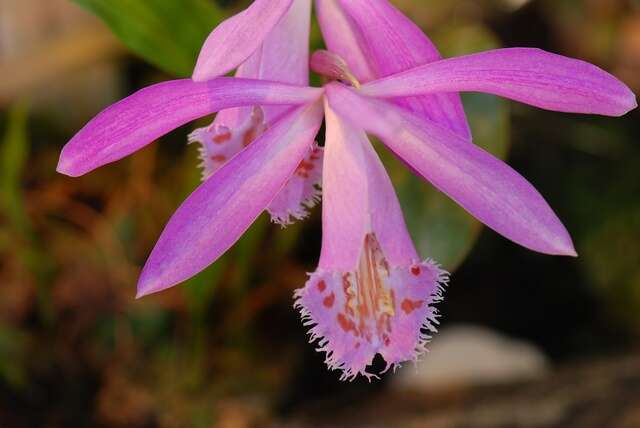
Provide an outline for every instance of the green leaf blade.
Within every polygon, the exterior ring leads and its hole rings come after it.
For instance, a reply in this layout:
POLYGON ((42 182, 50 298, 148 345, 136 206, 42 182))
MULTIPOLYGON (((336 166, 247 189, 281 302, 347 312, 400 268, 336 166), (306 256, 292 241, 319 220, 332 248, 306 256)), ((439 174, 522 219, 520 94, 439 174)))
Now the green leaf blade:
POLYGON ((141 57, 170 74, 182 77, 189 76, 193 69, 200 48, 209 33, 225 16, 224 11, 207 0, 183 0, 176 2, 161 0, 73 0, 78 4, 101 18, 124 44, 141 57))

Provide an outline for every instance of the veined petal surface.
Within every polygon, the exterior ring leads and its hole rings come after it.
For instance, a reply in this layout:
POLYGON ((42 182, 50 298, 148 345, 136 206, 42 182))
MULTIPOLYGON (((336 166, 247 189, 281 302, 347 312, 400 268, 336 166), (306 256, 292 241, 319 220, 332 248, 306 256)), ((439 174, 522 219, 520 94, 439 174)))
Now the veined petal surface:
MULTIPOLYGON (((309 40, 311 9, 311 0, 294 0, 287 12, 269 34, 259 48, 237 70, 236 77, 266 80, 302 86, 309 85, 309 40)), ((249 144, 260 134, 259 127, 267 127, 286 110, 287 106, 264 105, 223 110, 219 113, 211 126, 197 130, 190 136, 190 140, 200 142, 205 176, 222 165, 243 147, 249 144), (262 120, 257 124, 252 123, 256 115, 256 109, 260 109, 262 120), (248 123, 254 125, 248 132, 244 129, 248 123), (220 140, 224 135, 230 138, 220 140), (251 140, 245 137, 252 135, 251 140)), ((310 208, 321 198, 319 188, 322 172, 322 150, 318 147, 311 149, 294 174, 268 209, 274 222, 285 225, 306 217, 310 208)))
POLYGON ((197 83, 187 79, 163 82, 143 89, 102 111, 78 132, 63 148, 57 168, 58 172, 71 176, 79 176, 101 166, 121 159, 138 150, 174 129, 191 121, 220 110, 240 106, 267 105, 271 104, 280 105, 302 104, 312 102, 322 94, 321 89, 299 87, 272 82, 232 78, 219 78, 207 82, 197 83))
POLYGON ((444 60, 428 64, 375 81, 363 86, 363 93, 372 96, 390 98, 439 92, 468 91, 491 93, 545 109, 566 112, 620 116, 637 107, 636 97, 630 89, 615 77, 594 65, 583 61, 554 54, 536 48, 509 48, 488 51, 444 60))
POLYGON ((576 256, 570 236, 556 215, 536 189, 508 165, 448 130, 384 101, 360 95, 343 85, 334 83, 327 86, 326 93, 331 107, 348 120, 362 127, 367 131, 380 137, 387 146, 414 170, 440 190, 454 200, 480 221, 504 236, 525 247, 543 253, 576 256))
MULTIPOLYGON (((386 0, 323 0, 318 4, 327 17, 320 20, 329 49, 345 59, 360 82, 367 82, 374 78, 381 78, 441 59, 441 55, 421 29, 386 0), (367 62, 368 67, 363 67, 361 57, 367 62)), ((402 99, 396 99, 394 102, 451 130, 467 140, 472 138, 459 95, 455 93, 438 93, 420 96, 409 95, 402 99)))
POLYGON ((242 63, 261 46, 263 42, 289 9, 294 0, 256 0, 247 9, 221 23, 207 38, 200 53, 192 76, 195 81, 202 81, 209 80, 222 75, 236 68, 242 63))
MULTIPOLYGON (((284 16, 272 30, 261 45, 237 70, 236 77, 264 80, 303 86, 307 86, 309 82, 309 47, 311 8, 311 0, 293 0, 292 5, 284 16)), ((232 128, 244 121, 251 112, 251 108, 225 110, 216 117, 216 124, 232 128)), ((281 114, 284 110, 278 107, 264 107, 265 119, 267 123, 281 114)))
POLYGON ((138 284, 138 295, 142 296, 166 289, 191 277, 210 265, 233 245, 268 205, 282 188, 311 146, 322 121, 322 106, 318 101, 310 105, 297 107, 278 121, 259 138, 233 158, 194 191, 175 213, 163 231, 144 268, 138 284))
POLYGON ((367 82, 383 76, 378 75, 367 57, 367 53, 361 48, 360 41, 361 36, 357 32, 357 28, 354 22, 346 13, 338 0, 316 0, 315 2, 317 15, 324 40, 329 50, 340 56, 346 60, 350 69, 360 82, 367 82))

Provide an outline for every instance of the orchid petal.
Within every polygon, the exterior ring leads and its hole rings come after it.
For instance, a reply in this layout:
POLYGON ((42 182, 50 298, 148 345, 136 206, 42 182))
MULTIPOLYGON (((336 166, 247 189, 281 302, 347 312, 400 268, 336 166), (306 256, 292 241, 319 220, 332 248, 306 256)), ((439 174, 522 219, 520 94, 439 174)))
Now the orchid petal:
MULTIPOLYGON (((237 70, 236 77, 266 80, 303 86, 307 86, 309 82, 309 48, 310 26, 311 0, 295 0, 287 12, 266 38, 263 43, 237 70)), ((216 119, 216 123, 232 128, 244 120, 251 112, 251 108, 228 110, 220 113, 216 119)), ((264 109, 267 123, 281 114, 284 110, 280 107, 268 107, 264 109)))
POLYGON ((296 108, 278 121, 258 139, 221 168, 189 196, 169 221, 145 265, 138 284, 138 296, 144 296, 171 287, 193 276, 212 263, 232 246, 269 204, 292 174, 313 142, 322 120, 321 103, 296 108))
MULTIPOLYGON (((365 83, 375 77, 381 78, 441 59, 439 52, 425 34, 410 20, 386 0, 337 0, 340 6, 334 5, 325 8, 332 10, 331 18, 320 22, 326 25, 324 32, 329 48, 347 61, 356 77, 365 83), (352 66, 352 57, 356 58, 358 64, 363 56, 369 63, 369 72, 365 75, 360 75, 362 66, 352 66), (348 37, 342 38, 345 31, 352 33, 348 37), (343 13, 347 18, 334 19, 343 13), (353 42, 347 43, 346 40, 355 40, 356 48, 353 42)), ((455 93, 441 93, 418 97, 409 96, 404 99, 395 100, 396 103, 424 117, 450 129, 466 139, 472 139, 460 97, 455 93)))
POLYGON ((309 49, 311 6, 311 0, 294 0, 290 8, 279 23, 275 26, 263 43, 259 57, 259 67, 256 73, 247 74, 240 77, 249 77, 305 86, 309 84, 309 49))
POLYGON ((612 116, 620 116, 637 107, 636 97, 629 88, 612 75, 589 63, 531 48, 508 48, 488 51, 444 60, 425 65, 363 85, 363 93, 372 96, 388 98, 440 92, 465 91, 488 92, 545 109, 566 112, 598 114, 612 116))
POLYGON ((342 370, 342 379, 351 379, 360 374, 370 378, 375 376, 366 371, 377 352, 382 355, 389 367, 394 367, 404 361, 413 360, 424 350, 428 337, 422 329, 434 332, 437 314, 433 304, 441 299, 442 286, 448 279, 447 274, 431 261, 420 262, 406 229, 398 201, 388 176, 374 150, 363 131, 352 126, 335 114, 329 106, 325 106, 327 130, 326 136, 323 217, 323 239, 321 259, 318 270, 311 275, 304 288, 296 291, 296 305, 300 310, 306 325, 312 326, 310 332, 311 340, 318 340, 319 350, 326 353, 326 362, 331 369, 342 370))
POLYGON ((350 69, 360 82, 367 82, 383 76, 377 74, 370 63, 366 53, 361 47, 359 41, 359 37, 354 23, 347 15, 337 0, 316 0, 316 8, 317 16, 325 43, 330 50, 346 60, 350 69))
POLYGON ((255 0, 252 5, 242 12, 226 20, 216 27, 206 40, 200 53, 192 76, 195 81, 205 81, 222 75, 236 68, 260 47, 263 42, 289 9, 293 0, 255 0))
POLYGON ((398 200, 390 180, 381 162, 363 131, 350 125, 339 117, 329 106, 325 104, 325 115, 327 127, 324 161, 323 190, 323 238, 319 267, 323 269, 347 271, 355 270, 366 233, 374 233, 379 241, 386 256, 391 264, 407 265, 419 259, 407 230, 398 200))
POLYGON ((214 112, 232 107, 270 104, 279 105, 310 103, 322 93, 322 89, 304 88, 276 83, 245 79, 219 78, 208 82, 196 83, 188 79, 165 82, 145 88, 104 110, 79 131, 62 150, 57 171, 70 176, 79 176, 108 163, 116 161, 138 150, 165 134, 186 123, 214 112))
POLYGON ((331 84, 325 88, 330 105, 341 115, 381 138, 390 149, 412 168, 441 191, 448 195, 479 220, 502 235, 523 246, 543 253, 574 256, 575 252, 570 236, 551 208, 533 186, 507 165, 483 150, 441 127, 384 101, 362 96, 341 84, 331 84))
MULTIPOLYGON (((311 6, 311 0, 295 0, 285 15, 272 30, 261 45, 237 70, 236 77, 274 81, 303 86, 309 85, 309 41, 311 6)), ((310 151, 302 162, 298 170, 291 178, 280 194, 274 200, 269 208, 273 221, 282 225, 290 224, 292 220, 304 218, 309 210, 320 198, 319 186, 322 168, 321 160, 314 159, 320 151, 310 151), (312 166, 313 170, 303 171, 300 167, 312 166)), ((219 113, 210 127, 197 130, 195 137, 204 137, 219 129, 224 129, 227 135, 241 135, 243 125, 250 121, 256 107, 244 107, 224 110, 219 113)), ((221 145, 213 144, 213 150, 207 150, 207 144, 212 140, 205 138, 194 138, 202 144, 209 156, 204 159, 205 173, 210 172, 231 158, 230 153, 251 142, 242 140, 240 144, 232 144, 231 140, 221 145)), ((266 127, 286 110, 287 106, 261 106, 266 127)))

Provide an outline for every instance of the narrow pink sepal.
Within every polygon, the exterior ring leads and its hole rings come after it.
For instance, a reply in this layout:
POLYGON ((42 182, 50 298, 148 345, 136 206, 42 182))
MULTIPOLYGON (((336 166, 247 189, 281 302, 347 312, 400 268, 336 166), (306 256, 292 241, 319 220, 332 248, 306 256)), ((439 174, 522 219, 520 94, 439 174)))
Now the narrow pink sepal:
POLYGON ((199 55, 192 77, 194 81, 206 81, 222 75, 238 67, 242 63, 261 46, 263 42, 289 9, 293 0, 255 0, 251 6, 242 12, 226 20, 216 27, 206 40, 199 55))
POLYGON ((102 111, 77 133, 62 150, 57 168, 58 172, 71 176, 80 176, 101 166, 121 159, 138 150, 174 129, 191 121, 220 110, 234 107, 270 104, 275 105, 291 105, 311 102, 322 94, 322 90, 248 79, 220 78, 198 84, 188 79, 164 82, 143 89, 102 111))
POLYGON ((408 265, 418 260, 418 255, 407 230, 400 205, 390 180, 380 160, 363 130, 354 126, 336 114, 332 108, 325 103, 326 139, 324 157, 323 192, 323 226, 322 247, 319 265, 320 269, 329 270, 350 271, 356 268, 365 237, 369 233, 373 233, 380 244, 385 256, 392 265, 408 265))
MULTIPOLYGON (((261 45, 237 70, 236 77, 266 80, 302 86, 307 86, 309 79, 309 40, 311 9, 311 0, 295 0, 287 12, 272 30, 261 45)), ((283 225, 289 224, 295 219, 300 219, 306 216, 309 210, 320 198, 319 186, 321 173, 321 161, 310 159, 314 155, 310 153, 299 168, 313 166, 307 171, 298 170, 268 208, 274 222, 283 225)), ((209 132, 218 129, 224 129, 232 135, 237 135, 242 132, 241 128, 250 118, 255 109, 251 107, 224 110, 217 115, 212 126, 205 130, 209 132)), ((261 106, 266 127, 287 110, 286 106, 272 106, 261 106)), ((233 145, 225 143, 219 145, 213 144, 216 152, 225 151, 222 156, 218 155, 212 158, 218 166, 230 159, 228 153, 233 145)), ((212 162, 205 159, 205 167, 212 162)))
MULTIPOLYGON (((386 0, 337 0, 338 5, 332 5, 332 18, 320 22, 326 26, 322 33, 327 37, 327 44, 330 49, 345 59, 361 82, 367 82, 372 79, 387 76, 441 59, 441 55, 426 35, 408 18, 386 0), (360 67, 355 67, 351 64, 355 49, 359 52, 355 57, 363 57, 368 64, 367 75, 361 76, 358 72, 360 67), (339 25, 340 20, 334 19, 340 14, 345 14, 344 24, 339 25), (344 30, 350 32, 346 39, 356 42, 345 43, 344 30)), ((393 100, 398 104, 455 132, 465 139, 472 139, 460 97, 455 93, 439 93, 393 100)))
POLYGON ((364 94, 378 97, 393 98, 441 92, 468 91, 491 93, 545 109, 566 112, 620 116, 637 107, 636 96, 624 83, 605 71, 590 63, 531 48, 511 48, 493 50, 444 60, 428 64, 369 83, 362 88, 364 94))
POLYGON ((260 137, 221 168, 189 196, 169 221, 151 254, 141 274, 138 285, 138 298, 173 286, 193 276, 211 264, 234 244, 273 199, 295 170, 313 142, 322 120, 322 105, 317 102, 310 105, 299 107, 287 114, 260 137))
MULTIPOLYGON (((309 47, 311 8, 311 0, 295 0, 287 12, 265 39, 261 46, 239 67, 236 73, 236 77, 264 80, 303 86, 307 86, 309 82, 309 47)), ((225 111, 220 113, 216 119, 216 123, 233 128, 237 122, 242 122, 252 109, 234 109, 235 111, 225 111)), ((267 123, 281 114, 285 109, 275 106, 263 108, 267 123)))
POLYGON ((520 175, 502 161, 446 129, 413 114, 390 103, 361 95, 343 85, 333 83, 325 88, 330 105, 340 115, 381 138, 389 148, 413 169, 454 200, 479 220, 502 235, 525 247, 543 253, 572 256, 576 255, 570 236, 556 215, 536 189, 520 175))
POLYGON ((347 63, 350 69, 360 82, 367 82, 383 76, 377 75, 370 62, 366 52, 361 48, 355 24, 346 14, 342 7, 337 0, 315 0, 316 12, 323 38, 329 50, 343 58, 347 63))

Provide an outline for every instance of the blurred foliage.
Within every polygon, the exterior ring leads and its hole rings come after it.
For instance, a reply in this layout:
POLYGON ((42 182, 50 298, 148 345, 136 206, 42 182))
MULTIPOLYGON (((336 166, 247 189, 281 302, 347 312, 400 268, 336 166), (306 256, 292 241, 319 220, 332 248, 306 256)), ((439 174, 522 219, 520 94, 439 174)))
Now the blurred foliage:
POLYGON ((178 1, 156 0, 72 0, 99 16, 130 49, 151 63, 171 74, 183 77, 191 75, 200 47, 210 32, 225 16, 224 12, 214 3, 204 0, 182 0, 178 1))
MULTIPOLYGON (((264 215, 223 258, 184 285, 142 300, 133 300, 139 269, 174 209, 200 183, 196 152, 184 144, 190 128, 182 128, 126 160, 74 180, 54 173, 59 150, 71 135, 52 116, 18 101, 0 114, 0 406, 0 426, 80 426, 135 427, 265 426, 283 400, 294 406, 319 397, 344 404, 381 385, 339 384, 335 373, 327 373, 291 306, 293 289, 300 287, 316 265, 320 246, 320 208, 314 209, 310 219, 281 230, 264 215)), ((480 322, 533 340, 553 356, 601 354, 640 343, 640 241, 638 112, 625 119, 597 118, 542 112, 485 95, 465 94, 463 99, 477 145, 504 159, 510 149, 510 162, 539 188, 572 232, 581 258, 575 261, 537 255, 521 249, 490 232, 482 234, 480 224, 389 156, 385 157, 419 252, 457 270, 446 296, 443 323, 480 322), (480 234, 477 249, 469 253, 480 234)), ((519 8, 507 0, 414 1, 396 0, 426 30, 446 56, 506 45, 534 45, 572 56, 581 56, 621 75, 639 90, 640 10, 623 0, 538 0, 519 8)), ((118 77, 126 93, 165 76, 189 76, 202 40, 229 11, 208 0, 74 0, 102 18, 132 51, 163 71, 128 58, 118 77)), ((314 27, 313 46, 320 46, 318 27, 314 27)), ((59 102, 60 112, 70 109, 66 98, 59 102)), ((218 4, 237 9, 240 3, 222 1, 218 4)))
POLYGON ((27 158, 29 147, 27 132, 27 103, 22 103, 13 108, 9 113, 7 130, 2 141, 2 151, 0 155, 1 168, 0 177, 0 187, 2 198, 2 208, 14 230, 24 233, 29 229, 28 220, 24 208, 22 189, 22 174, 27 158))

